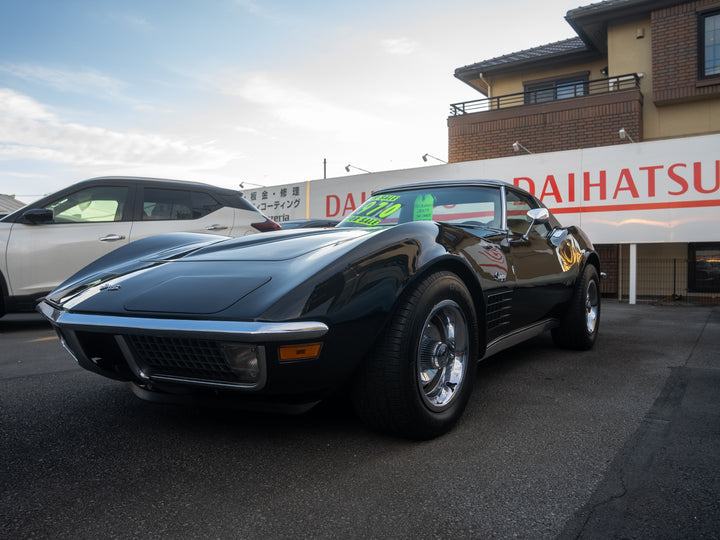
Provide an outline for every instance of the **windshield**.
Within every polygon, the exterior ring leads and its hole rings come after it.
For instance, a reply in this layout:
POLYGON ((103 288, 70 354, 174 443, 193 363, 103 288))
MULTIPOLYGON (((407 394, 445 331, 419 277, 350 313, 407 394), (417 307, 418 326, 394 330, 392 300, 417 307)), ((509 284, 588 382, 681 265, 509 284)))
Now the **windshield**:
POLYGON ((340 227, 387 227, 413 221, 435 221, 463 225, 470 225, 502 228, 501 192, 499 188, 482 186, 463 186, 461 187, 437 187, 413 190, 400 190, 396 192, 374 195, 339 224, 340 227))

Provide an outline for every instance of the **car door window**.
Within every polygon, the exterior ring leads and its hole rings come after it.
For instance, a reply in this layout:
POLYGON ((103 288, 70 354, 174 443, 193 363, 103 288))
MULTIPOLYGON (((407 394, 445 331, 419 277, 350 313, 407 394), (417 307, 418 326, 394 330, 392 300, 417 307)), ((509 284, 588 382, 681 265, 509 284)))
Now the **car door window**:
MULTIPOLYGON (((506 190, 507 217, 507 226, 509 230, 518 235, 523 235, 528 231, 531 221, 527 214, 528 211, 539 206, 533 199, 513 190, 506 190)), ((548 223, 534 225, 533 230, 538 234, 544 237, 550 232, 551 228, 548 223)))
POLYGON ((433 208, 432 219, 439 222, 459 224, 478 225, 496 228, 501 228, 501 202, 500 189, 485 187, 465 190, 453 199, 444 201, 440 197, 433 208))
POLYGON ((53 223, 92 223, 122 221, 129 190, 128 187, 116 186, 97 186, 80 190, 57 200, 44 207, 53 211, 53 223))
POLYGON ((185 220, 198 219, 207 215, 222 207, 220 203, 207 193, 192 191, 156 188, 144 188, 142 220, 185 220))
POLYGON ((193 219, 197 219, 213 212, 223 207, 223 205, 216 200, 212 196, 207 193, 193 191, 191 196, 192 206, 192 211, 193 219))

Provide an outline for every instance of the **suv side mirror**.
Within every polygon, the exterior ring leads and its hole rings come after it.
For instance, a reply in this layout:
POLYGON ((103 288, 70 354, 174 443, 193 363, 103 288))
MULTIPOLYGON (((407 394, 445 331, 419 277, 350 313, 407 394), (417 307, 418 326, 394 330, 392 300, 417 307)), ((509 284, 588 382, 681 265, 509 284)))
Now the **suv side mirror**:
POLYGON ((535 208, 528 211, 526 215, 531 221, 531 222, 526 232, 522 237, 522 239, 527 241, 529 239, 529 235, 533 227, 537 224, 542 224, 548 221, 550 216, 549 211, 545 208, 535 208))
POLYGON ((49 209, 39 208, 35 208, 26 211, 22 214, 21 219, 22 222, 32 225, 36 225, 44 223, 49 223, 53 221, 54 216, 53 211, 49 209))

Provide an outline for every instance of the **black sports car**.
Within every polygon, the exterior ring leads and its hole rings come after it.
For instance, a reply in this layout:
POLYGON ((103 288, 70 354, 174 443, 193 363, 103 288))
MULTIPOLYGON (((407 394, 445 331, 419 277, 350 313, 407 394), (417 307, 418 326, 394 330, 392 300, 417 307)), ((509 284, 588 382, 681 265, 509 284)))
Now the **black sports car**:
POLYGON ((280 231, 234 239, 193 233, 159 235, 134 242, 95 261, 49 294, 37 308, 54 324, 63 343, 81 366, 104 376, 128 382, 138 396, 157 401, 229 400, 247 407, 279 405, 304 409, 333 394, 350 395, 359 416, 376 429, 416 439, 432 438, 450 429, 460 416, 471 394, 477 361, 550 329, 557 345, 577 349, 592 348, 598 332, 600 311, 599 259, 587 237, 576 227, 563 227, 533 195, 510 185, 494 181, 441 181, 381 189, 335 228, 280 231))

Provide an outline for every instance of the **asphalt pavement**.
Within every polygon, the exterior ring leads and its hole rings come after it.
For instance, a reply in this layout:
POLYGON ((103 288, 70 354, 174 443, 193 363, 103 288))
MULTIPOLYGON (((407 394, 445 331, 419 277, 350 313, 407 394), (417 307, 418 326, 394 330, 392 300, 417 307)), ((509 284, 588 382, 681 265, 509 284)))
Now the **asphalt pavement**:
MULTIPOLYGON (((670 373, 659 395, 636 431, 620 451, 589 500, 565 527, 559 538, 720 538, 720 308, 714 308, 709 313, 705 324, 691 348, 684 363, 667 367, 670 373)), ((683 316, 683 308, 678 308, 677 326, 694 334, 683 316)), ((661 342, 668 338, 661 334, 662 327, 658 327, 659 335, 650 335, 661 342)))
POLYGON ((714 538, 720 537, 720 307, 638 306, 605 302, 598 342, 591 352, 558 351, 546 335, 482 362, 467 411, 454 431, 430 442, 410 442, 379 435, 365 428, 344 407, 322 407, 299 417, 150 404, 137 400, 124 385, 81 370, 61 348, 49 327, 37 317, 14 316, 0 319, 0 520, 3 538, 714 538))

